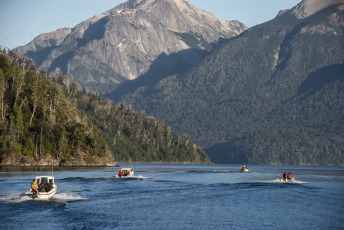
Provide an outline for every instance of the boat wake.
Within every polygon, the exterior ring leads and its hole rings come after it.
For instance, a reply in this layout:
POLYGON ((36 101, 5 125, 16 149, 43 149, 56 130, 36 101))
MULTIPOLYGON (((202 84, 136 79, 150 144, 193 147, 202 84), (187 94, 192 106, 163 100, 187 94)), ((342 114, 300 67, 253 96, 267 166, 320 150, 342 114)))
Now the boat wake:
POLYGON ((282 179, 277 179, 270 181, 266 181, 266 183, 281 183, 285 184, 283 183, 288 184, 304 184, 307 182, 301 181, 300 181, 293 179, 289 181, 285 181, 282 179))
POLYGON ((88 200, 88 198, 85 198, 75 194, 59 193, 60 194, 55 194, 53 198, 52 198, 53 200, 68 201, 86 200, 88 200))
POLYGON ((136 177, 139 179, 148 179, 148 177, 145 177, 140 175, 136 177))
POLYGON ((18 203, 27 201, 32 200, 32 199, 27 196, 23 195, 25 194, 20 193, 16 193, 14 194, 10 194, 10 195, 3 198, 0 198, 0 204, 3 203, 18 203))
POLYGON ((110 177, 67 177, 69 178, 65 178, 62 180, 71 181, 96 181, 109 180, 113 178, 110 177))
POLYGON ((117 179, 124 179, 129 180, 127 179, 131 180, 129 179, 135 179, 133 180, 138 179, 148 179, 148 177, 140 176, 142 175, 137 176, 127 177, 120 177, 117 175, 114 177, 117 179))
MULTIPOLYGON (((0 199, 0 204, 3 203, 19 203, 23 202, 37 200, 38 202, 38 199, 33 199, 21 193, 14 193, 16 194, 11 194, 5 197, 1 198, 0 199)), ((59 193, 61 194, 55 194, 53 198, 50 200, 55 201, 69 201, 86 200, 88 199, 75 194, 59 193)))

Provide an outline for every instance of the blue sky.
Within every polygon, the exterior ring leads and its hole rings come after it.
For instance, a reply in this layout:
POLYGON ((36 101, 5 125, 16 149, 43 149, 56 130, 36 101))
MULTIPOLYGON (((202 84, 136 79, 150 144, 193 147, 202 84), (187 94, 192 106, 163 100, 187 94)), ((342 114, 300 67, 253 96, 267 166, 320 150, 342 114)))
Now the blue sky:
MULTIPOLYGON (((63 27, 68 27, 72 28, 81 22, 89 18, 102 13, 112 8, 126 0, 0 0, 0 46, 10 48, 10 49, 27 44, 34 38, 42 33, 50 32, 63 27)), ((199 9, 205 10, 212 13, 218 18, 222 20, 238 20, 249 27, 268 21, 274 18, 280 10, 289 9, 298 4, 302 0, 189 0, 190 3, 199 9)))

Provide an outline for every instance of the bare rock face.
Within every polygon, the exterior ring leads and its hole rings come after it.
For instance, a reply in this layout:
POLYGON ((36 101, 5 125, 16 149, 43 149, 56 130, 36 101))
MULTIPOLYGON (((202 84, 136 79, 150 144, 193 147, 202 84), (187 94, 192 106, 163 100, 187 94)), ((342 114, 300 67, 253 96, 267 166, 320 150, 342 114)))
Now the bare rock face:
POLYGON ((44 33, 35 38, 35 39, 28 44, 27 45, 16 48, 16 51, 20 53, 24 54, 28 52, 38 52, 38 51, 47 47, 56 46, 60 45, 66 37, 71 31, 71 29, 69 28, 62 28, 52 32, 48 33, 44 33))
POLYGON ((339 4, 344 3, 344 0, 304 0, 296 6, 293 10, 293 12, 298 19, 299 17, 299 19, 308 17, 321 10, 330 6, 331 5, 335 4, 339 4))
POLYGON ((50 71, 61 70, 66 74, 71 75, 84 87, 103 93, 111 92, 117 85, 124 81, 135 79, 150 72, 153 68, 155 72, 166 72, 173 73, 182 71, 198 62, 205 51, 209 51, 220 39, 227 39, 237 35, 247 29, 245 25, 237 21, 222 21, 217 19, 210 13, 195 8, 185 0, 130 0, 102 14, 89 19, 79 24, 72 29, 65 28, 49 33, 40 35, 27 45, 14 49, 18 52, 33 59, 40 68, 50 71))
POLYGON ((340 31, 337 31, 333 28, 340 27, 344 25, 344 20, 340 12, 344 10, 344 0, 325 0, 321 1, 317 0, 306 0, 296 6, 293 10, 293 12, 299 19, 307 17, 312 15, 319 11, 328 7, 332 5, 338 5, 337 8, 338 11, 330 15, 328 23, 324 23, 312 26, 305 25, 300 31, 301 33, 316 34, 324 35, 325 34, 331 34, 341 36, 344 34, 340 31))

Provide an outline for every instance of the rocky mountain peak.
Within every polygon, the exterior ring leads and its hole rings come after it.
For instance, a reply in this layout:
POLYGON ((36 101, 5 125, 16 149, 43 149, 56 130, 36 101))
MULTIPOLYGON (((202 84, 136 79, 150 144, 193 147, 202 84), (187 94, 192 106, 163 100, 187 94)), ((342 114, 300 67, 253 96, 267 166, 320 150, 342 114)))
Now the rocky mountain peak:
POLYGON ((280 11, 279 17, 250 29, 246 32, 230 40, 213 51, 186 73, 168 77, 148 87, 144 85, 114 100, 123 101, 137 111, 145 111, 145 113, 165 122, 180 134, 188 133, 198 143, 202 143, 212 160, 217 163, 227 161, 227 163, 241 162, 277 164, 336 164, 343 165, 344 139, 342 134, 344 129, 343 117, 344 83, 344 51, 343 40, 344 4, 334 4, 342 1, 304 1, 290 11, 280 11), (306 18, 297 20, 292 10, 301 16, 306 18))
POLYGON ((301 19, 304 18, 308 17, 321 10, 335 4, 339 4, 344 3, 344 0, 303 0, 303 1, 293 8, 293 12, 297 18, 301 19))
POLYGON ((135 16, 141 12, 145 12, 164 25, 168 29, 174 32, 183 33, 192 32, 201 33, 207 42, 213 42, 218 36, 219 31, 225 36, 230 36, 237 35, 247 29, 247 27, 238 21, 225 21, 219 20, 211 13, 198 9, 191 5, 188 1, 184 0, 130 0, 125 3, 121 4, 112 10, 112 13, 135 16), (208 30, 208 28, 213 28, 218 31, 204 33, 204 29, 208 30))
POLYGON ((49 36, 41 36, 41 42, 36 39, 26 46, 15 48, 19 53, 33 59, 40 68, 52 72, 59 69, 65 74, 73 76, 83 87, 103 93, 108 93, 115 89, 119 84, 127 80, 133 80, 142 76, 159 77, 183 71, 197 63, 214 45, 223 39, 228 39, 239 34, 248 28, 238 21, 222 21, 217 19, 210 13, 196 8, 185 0, 129 0, 102 14, 93 17, 80 23, 71 29, 63 31, 59 30, 49 33, 49 36), (47 44, 42 47, 41 43, 47 44))
POLYGON ((187 9, 193 8, 194 7, 185 0, 158 0, 160 1, 154 0, 128 0, 128 1, 119 5, 114 9, 118 10, 120 9, 123 11, 128 9, 143 10, 150 11, 148 10, 152 9, 152 6, 156 5, 162 2, 164 3, 168 2, 168 3, 176 5, 181 11, 187 9))
POLYGON ((61 28, 55 31, 48 33, 44 33, 38 36, 28 44, 26 46, 22 46, 17 48, 17 52, 25 54, 28 51, 33 51, 35 52, 50 46, 60 45, 63 42, 67 35, 71 33, 71 28, 64 27, 66 28, 61 28))

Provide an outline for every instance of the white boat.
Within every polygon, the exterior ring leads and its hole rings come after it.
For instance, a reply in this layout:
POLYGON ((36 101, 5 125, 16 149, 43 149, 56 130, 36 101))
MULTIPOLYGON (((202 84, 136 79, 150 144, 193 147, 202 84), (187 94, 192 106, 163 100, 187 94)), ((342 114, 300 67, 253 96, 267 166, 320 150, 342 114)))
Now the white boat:
POLYGON ((251 170, 247 170, 249 169, 245 166, 242 166, 239 168, 239 172, 248 172, 251 170))
POLYGON ((39 176, 35 178, 35 182, 38 188, 37 190, 30 189, 30 190, 25 193, 25 195, 33 199, 44 200, 48 200, 54 196, 57 191, 57 186, 54 181, 54 177, 52 176, 39 176), (47 191, 42 191, 41 186, 40 186, 43 179, 47 183, 46 190, 47 191), (51 188, 49 191, 48 184, 48 183, 52 183, 51 188))
POLYGON ((121 169, 116 177, 121 178, 135 178, 134 174, 134 170, 131 168, 121 168, 121 169))

